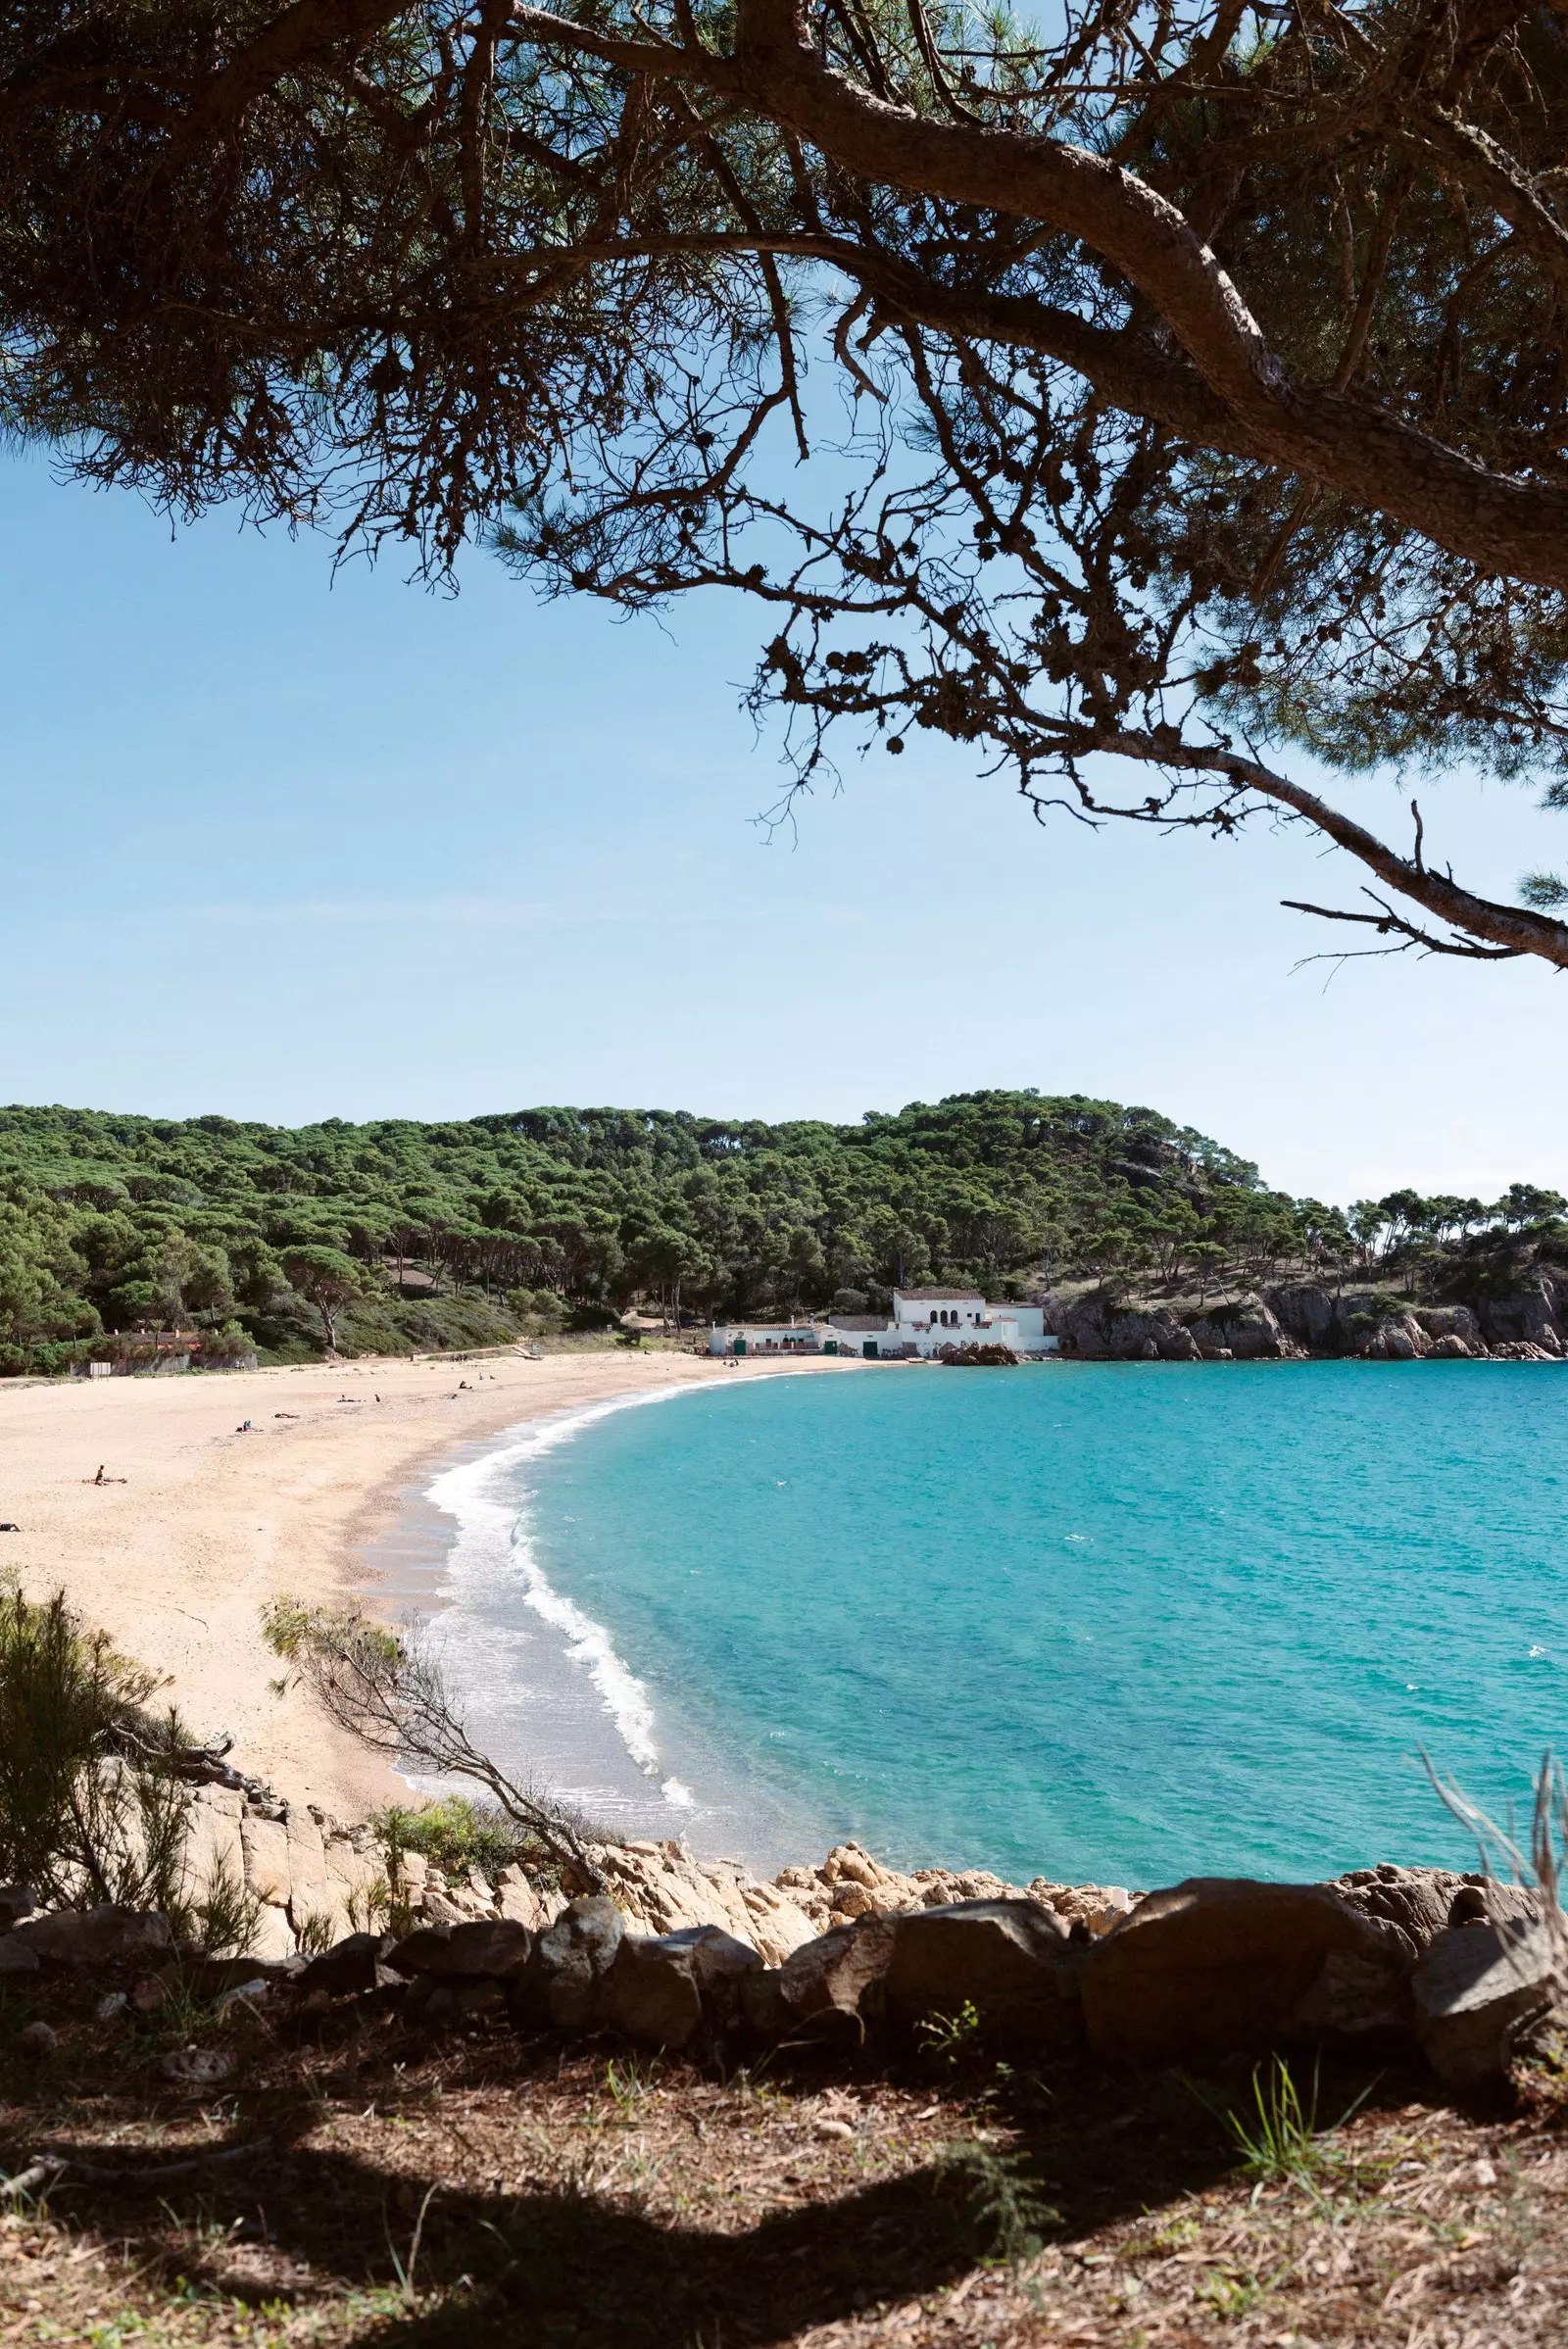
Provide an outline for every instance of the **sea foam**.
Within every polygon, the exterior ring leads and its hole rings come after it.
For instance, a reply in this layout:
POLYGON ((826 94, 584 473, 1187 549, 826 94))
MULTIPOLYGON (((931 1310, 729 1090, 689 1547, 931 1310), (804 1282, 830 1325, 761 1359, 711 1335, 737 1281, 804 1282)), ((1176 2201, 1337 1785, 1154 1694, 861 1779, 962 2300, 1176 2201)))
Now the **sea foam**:
MULTIPOLYGON (((527 1508, 532 1491, 516 1472, 610 1415, 630 1408, 666 1401, 692 1391, 683 1385, 600 1401, 524 1427, 482 1456, 445 1470, 425 1489, 428 1502, 455 1521, 458 1531, 447 1555, 442 1595, 449 1602, 434 1632, 455 1688, 481 1710, 526 1694, 528 1636, 508 1631, 494 1616, 509 1590, 559 1638, 566 1659, 591 1682, 625 1750, 644 1777, 659 1783, 662 1775, 655 1710, 646 1687, 615 1649, 609 1632, 550 1584, 529 1538, 527 1508)), ((665 1776, 660 1790, 673 1808, 689 1808, 696 1798, 678 1779, 665 1776)))

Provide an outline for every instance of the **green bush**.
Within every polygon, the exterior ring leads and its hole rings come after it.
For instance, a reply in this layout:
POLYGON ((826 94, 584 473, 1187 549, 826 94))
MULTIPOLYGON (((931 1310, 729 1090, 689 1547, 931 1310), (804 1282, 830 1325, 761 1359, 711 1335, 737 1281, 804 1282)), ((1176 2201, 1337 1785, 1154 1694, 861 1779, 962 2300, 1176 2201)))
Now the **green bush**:
POLYGON ((515 1857, 520 1847, 516 1829, 496 1809, 454 1794, 418 1810, 394 1805, 377 1814, 372 1823, 390 1852, 417 1852, 450 1876, 462 1876, 473 1865, 492 1876, 515 1857))
POLYGON ((0 1584, 0 1879, 24 1882, 49 1906, 86 1906, 109 1901, 184 1913, 186 1904, 183 1867, 191 1795, 178 1774, 178 1758, 191 1742, 173 1711, 156 1721, 142 1709, 159 1677, 119 1654, 105 1634, 86 1631, 59 1592, 46 1601, 28 1601, 13 1577, 0 1584))

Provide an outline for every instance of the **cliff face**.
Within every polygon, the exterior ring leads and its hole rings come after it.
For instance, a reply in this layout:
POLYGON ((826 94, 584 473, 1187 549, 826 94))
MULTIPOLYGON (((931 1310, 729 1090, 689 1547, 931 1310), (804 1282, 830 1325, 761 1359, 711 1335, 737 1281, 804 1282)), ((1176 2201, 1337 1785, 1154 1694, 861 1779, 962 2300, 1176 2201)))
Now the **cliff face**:
POLYGON ((1517 1290, 1446 1303, 1418 1303, 1381 1289, 1296 1282, 1251 1295, 1195 1306, 1189 1299, 1125 1301, 1096 1291, 1045 1298, 1046 1328, 1058 1336, 1062 1354, 1084 1359, 1174 1360, 1328 1357, 1402 1360, 1438 1358, 1568 1359, 1568 1276, 1542 1271, 1517 1290))

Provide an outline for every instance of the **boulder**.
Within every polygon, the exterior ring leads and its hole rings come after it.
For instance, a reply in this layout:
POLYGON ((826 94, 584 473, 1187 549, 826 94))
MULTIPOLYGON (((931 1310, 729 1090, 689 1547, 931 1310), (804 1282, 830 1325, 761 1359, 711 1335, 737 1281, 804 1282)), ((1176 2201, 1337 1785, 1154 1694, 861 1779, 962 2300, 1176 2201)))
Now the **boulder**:
POLYGON ((240 1837, 247 1888, 266 1905, 284 1908, 289 1901, 291 1886, 291 1859, 287 1826, 281 1821, 247 1810, 240 1822, 240 1837))
POLYGON ((1087 1952, 1080 1983, 1090 2049, 1100 2057, 1155 2064, 1223 2053, 1256 2051, 1296 2038, 1358 2037, 1372 2009, 1384 2029, 1389 2016, 1408 2011, 1402 2002, 1409 1962, 1391 1934, 1324 1887, 1266 1884, 1247 1880, 1199 1880, 1151 1894, 1087 1952), (1329 1957, 1361 1963, 1327 1969, 1329 1957))
POLYGON ((1479 1305, 1481 1325, 1490 1346, 1526 1344, 1538 1347, 1543 1355, 1554 1355, 1561 1351, 1561 1333, 1557 1320, 1557 1297, 1552 1283, 1541 1276, 1515 1294, 1481 1298, 1479 1305))
POLYGON ((740 2015, 740 1985, 748 1976, 761 1971, 762 1961, 755 1949, 715 1926, 698 1926, 654 1938, 624 1935, 599 1992, 598 2021, 650 2045, 682 2048, 705 2027, 719 2035, 733 2029, 740 2015))
POLYGON ((1457 1341, 1462 1353, 1473 1354, 1484 1350, 1485 1343, 1480 1324, 1474 1312, 1462 1303, 1435 1306, 1419 1306, 1414 1309, 1415 1317, 1425 1332, 1434 1342, 1434 1353, 1451 1341, 1457 1341))
POLYGON ((85 1912, 57 1912, 20 1924, 5 1940, 31 1951, 44 1968, 74 1970, 142 1963, 167 1955, 173 1946, 168 1921, 161 1913, 137 1911, 123 1906, 104 1905, 85 1912))
POLYGON ((1568 1953, 1544 1921, 1516 1916, 1497 1923, 1468 1923, 1448 1928, 1434 1937, 1411 1981, 1416 2035, 1425 2058, 1442 2080, 1459 2088, 1474 2089, 1502 2081, 1512 2059, 1556 2021, 1568 2024, 1568 1953))
POLYGON ((1431 1350, 1432 1342, 1413 1312, 1408 1310, 1397 1314, 1383 1314, 1378 1320, 1375 1328, 1359 1346, 1358 1351, 1367 1359, 1407 1360, 1424 1358, 1431 1350))
POLYGON ((769 2037, 846 2039, 858 2044, 883 2018, 885 1975, 892 1957, 898 1919, 877 1914, 832 1930, 797 1949, 779 1969, 748 1977, 741 1984, 741 2014, 748 2027, 769 2037))
POLYGON ((812 1937, 813 1922, 781 1886, 760 1883, 737 1860, 696 1860, 675 1840, 592 1847, 591 1855, 629 1924, 657 1938, 693 1926, 711 1925, 752 1945, 769 1964, 780 1964, 794 1949, 812 1937))
POLYGON ((21 1884, 0 1885, 0 1935, 6 1934, 23 1919, 32 1914, 35 1904, 31 1887, 21 1884))
POLYGON ((346 1936, 327 1951, 314 1957, 294 1979, 301 1991, 324 1990, 333 1996, 349 1995, 374 1988, 377 1978, 377 1965, 387 1960, 395 1945, 391 1936, 362 1932, 346 1936))
POLYGON ((894 1921, 892 1946, 882 1980, 882 1998, 888 2022, 905 2030, 931 2016, 956 2014, 966 2003, 975 2007, 982 2029, 1014 2036, 1025 2032, 1032 2042, 1053 2048, 1078 2044, 1083 2034, 1077 1991, 1078 1953, 1072 1948, 1068 1924, 1031 1899, 971 1901, 901 1915, 894 1921))
POLYGON ((527 1966, 510 1979, 508 2004, 514 2021, 524 2028, 550 2028, 570 2031, 591 2028, 596 2019, 601 1984, 612 1969, 624 1935, 624 1917, 613 1901, 602 1894, 573 1900, 535 1941, 527 1966))
POLYGON ((1268 1305, 1258 1298, 1244 1298, 1215 1305, 1203 1313, 1189 1316, 1188 1327, 1200 1353, 1206 1358, 1248 1359, 1289 1357, 1300 1352, 1298 1344, 1288 1337, 1268 1305))
POLYGON ((1468 1895, 1463 1915, 1486 1916, 1485 1879, 1438 1869, 1413 1869, 1386 1863, 1373 1868, 1350 1872, 1323 1887, 1393 1937, 1402 1957, 1413 1967, 1438 1933, 1461 1920, 1454 1906, 1468 1895))
POLYGON ((1267 1301, 1282 1330, 1297 1344, 1317 1353, 1338 1351, 1339 1344, 1335 1295, 1319 1284, 1303 1283, 1284 1286, 1269 1292, 1267 1301))
POLYGON ((36 1973, 39 1969, 38 1953, 15 1933, 0 1935, 0 1978, 36 1973))
POLYGON ((1433 1340, 1428 1354, 1428 1359, 1461 1359, 1472 1358, 1478 1349, 1472 1346, 1456 1335, 1446 1335, 1433 1340))
MULTIPOLYGON (((535 1941, 527 1927, 513 1919, 497 1918, 424 1927, 378 1953, 385 1964, 404 1976, 430 1976, 500 1981, 518 1975, 527 1964, 535 1941)), ((368 1941, 372 1936, 363 1935, 355 1938, 368 1941)))
POLYGON ((159 2061, 158 2072, 169 2081, 191 2088, 208 2088, 217 2085, 231 2076, 235 2068, 235 2058, 227 2049, 189 2046, 165 2053, 159 2061))

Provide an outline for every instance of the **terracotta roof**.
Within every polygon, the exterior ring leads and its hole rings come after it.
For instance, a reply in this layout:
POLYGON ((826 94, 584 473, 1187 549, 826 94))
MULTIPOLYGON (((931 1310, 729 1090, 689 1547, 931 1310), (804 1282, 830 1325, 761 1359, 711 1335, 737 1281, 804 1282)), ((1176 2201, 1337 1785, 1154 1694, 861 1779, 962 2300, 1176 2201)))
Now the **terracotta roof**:
POLYGON ((969 1302, 984 1303, 981 1292, 943 1288, 899 1290, 896 1294, 906 1302, 969 1302))
POLYGON ((891 1328, 889 1318, 884 1315, 867 1313, 849 1315, 829 1315, 829 1326, 836 1330, 847 1331, 880 1331, 891 1328))

